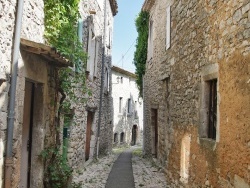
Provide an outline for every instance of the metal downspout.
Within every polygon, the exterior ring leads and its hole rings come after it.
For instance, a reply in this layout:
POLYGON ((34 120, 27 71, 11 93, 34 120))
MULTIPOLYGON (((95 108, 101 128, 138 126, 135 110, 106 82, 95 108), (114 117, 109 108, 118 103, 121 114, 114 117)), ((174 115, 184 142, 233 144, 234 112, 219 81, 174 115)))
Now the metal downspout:
POLYGON ((105 53, 106 37, 106 0, 104 0, 104 27, 103 25, 104 29, 103 42, 103 49, 102 60, 101 77, 101 84, 100 93, 99 110, 98 122, 97 139, 97 158, 99 157, 99 153, 100 137, 100 129, 101 121, 102 105, 103 90, 104 80, 104 74, 105 58, 105 53))
POLYGON ((146 121, 145 116, 145 101, 144 103, 145 99, 144 101, 145 97, 145 83, 144 78, 145 80, 145 75, 146 74, 142 75, 142 87, 143 85, 142 89, 143 87, 142 92, 143 106, 143 139, 142 150, 144 155, 145 153, 145 129, 146 131, 145 126, 145 119, 146 121))
POLYGON ((20 42, 21 28, 22 22, 23 6, 24 0, 18 0, 17 5, 16 23, 15 28, 13 52, 12 61, 12 65, 11 80, 10 89, 9 110, 8 114, 7 133, 7 144, 6 149, 5 170, 5 188, 10 188, 11 186, 12 164, 13 166, 12 151, 13 131, 14 125, 15 107, 16 87, 17 80, 18 62, 19 54, 20 42))

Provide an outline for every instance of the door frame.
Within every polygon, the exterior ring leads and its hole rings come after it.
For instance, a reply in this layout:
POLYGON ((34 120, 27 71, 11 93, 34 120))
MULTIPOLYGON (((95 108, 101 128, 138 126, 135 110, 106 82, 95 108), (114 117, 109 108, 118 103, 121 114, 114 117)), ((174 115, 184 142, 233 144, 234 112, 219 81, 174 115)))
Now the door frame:
POLYGON ((158 139, 159 141, 158 136, 158 109, 154 108, 151 108, 151 130, 152 146, 152 153, 153 157, 157 158, 158 154, 158 139))

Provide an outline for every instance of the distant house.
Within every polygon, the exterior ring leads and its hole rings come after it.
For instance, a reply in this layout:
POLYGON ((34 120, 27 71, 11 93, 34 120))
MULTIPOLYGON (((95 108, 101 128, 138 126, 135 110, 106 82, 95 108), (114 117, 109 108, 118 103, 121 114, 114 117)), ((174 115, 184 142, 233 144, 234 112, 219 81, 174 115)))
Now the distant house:
POLYGON ((249 28, 250 18, 250 7, 249 0, 229 0, 225 1, 217 0, 209 1, 199 0, 195 1, 191 0, 180 1, 172 0, 145 0, 142 10, 150 12, 148 46, 148 56, 146 64, 146 71, 144 77, 144 99, 145 117, 144 121, 145 137, 144 153, 158 159, 165 170, 170 187, 246 187, 250 187, 249 170, 250 152, 249 147, 250 131, 249 122, 250 106, 249 73, 250 51, 250 32, 249 28))
POLYGON ((113 135, 113 145, 119 145, 123 144, 128 145, 138 145, 142 144, 143 134, 143 103, 142 98, 139 97, 139 91, 135 82, 136 76, 135 74, 123 69, 116 66, 112 66, 112 87, 113 107, 114 111, 113 114, 114 118, 113 135))

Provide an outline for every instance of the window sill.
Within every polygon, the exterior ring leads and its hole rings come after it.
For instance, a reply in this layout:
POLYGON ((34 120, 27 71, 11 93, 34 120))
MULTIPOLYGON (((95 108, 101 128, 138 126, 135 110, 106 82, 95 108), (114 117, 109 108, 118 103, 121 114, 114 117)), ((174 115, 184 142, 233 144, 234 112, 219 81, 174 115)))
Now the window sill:
POLYGON ((215 151, 216 147, 216 140, 215 140, 208 138, 199 138, 199 142, 201 146, 212 151, 215 151))

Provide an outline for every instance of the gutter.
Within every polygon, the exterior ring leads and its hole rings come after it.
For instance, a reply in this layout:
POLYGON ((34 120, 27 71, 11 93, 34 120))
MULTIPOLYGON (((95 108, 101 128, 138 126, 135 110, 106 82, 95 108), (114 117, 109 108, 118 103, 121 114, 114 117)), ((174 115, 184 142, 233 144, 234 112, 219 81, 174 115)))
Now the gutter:
POLYGON ((102 60, 101 77, 101 84, 100 93, 99 110, 98 122, 97 139, 97 158, 99 157, 99 153, 100 137, 100 129, 101 121, 102 105, 103 92, 104 78, 104 74, 105 58, 105 54, 106 32, 106 0, 104 0, 104 27, 103 25, 104 29, 103 42, 103 49, 102 60))
POLYGON ((12 64, 11 79, 10 88, 9 109, 8 115, 7 132, 7 144, 6 149, 5 170, 5 188, 10 188, 11 186, 11 178, 12 174, 13 158, 12 153, 13 147, 12 149, 14 123, 15 117, 15 105, 16 89, 17 81, 18 61, 19 56, 20 42, 21 30, 22 20, 23 8, 24 0, 18 0, 17 5, 16 21, 14 34, 14 44, 13 49, 12 64))

